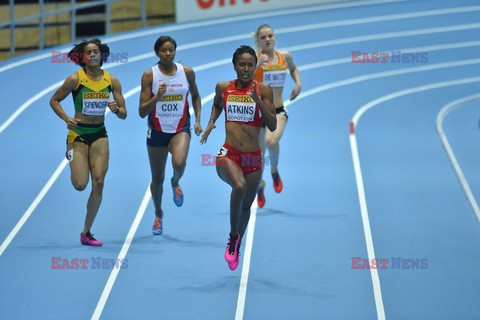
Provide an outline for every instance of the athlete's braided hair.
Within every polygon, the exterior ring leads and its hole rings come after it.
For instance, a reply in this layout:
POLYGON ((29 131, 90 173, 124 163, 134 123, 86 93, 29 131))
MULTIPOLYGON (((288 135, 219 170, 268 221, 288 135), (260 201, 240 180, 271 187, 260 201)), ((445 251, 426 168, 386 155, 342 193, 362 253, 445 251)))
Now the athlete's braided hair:
POLYGON ((252 55, 254 57, 255 61, 255 66, 257 63, 257 58, 256 53, 254 49, 247 45, 241 45, 240 47, 236 49, 233 55, 232 62, 235 65, 237 58, 239 55, 247 53, 252 55))

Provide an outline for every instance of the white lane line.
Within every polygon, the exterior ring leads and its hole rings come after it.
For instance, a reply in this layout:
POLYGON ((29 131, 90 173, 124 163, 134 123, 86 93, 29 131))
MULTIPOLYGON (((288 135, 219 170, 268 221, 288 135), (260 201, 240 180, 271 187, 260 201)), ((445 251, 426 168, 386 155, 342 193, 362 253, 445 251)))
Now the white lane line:
POLYGON ((294 51, 295 50, 303 50, 322 47, 353 43, 386 39, 415 36, 439 33, 463 31, 467 30, 480 29, 480 23, 472 23, 470 24, 465 24, 443 27, 430 28, 391 32, 375 34, 364 36, 366 35, 352 37, 328 40, 316 42, 309 42, 305 44, 282 48, 282 50, 294 51))
MULTIPOLYGON (((308 96, 339 87, 368 80, 403 74, 451 67, 461 66, 479 63, 480 59, 471 59, 469 60, 462 60, 453 62, 436 64, 418 67, 406 68, 406 69, 382 72, 365 75, 331 83, 326 84, 306 91, 300 94, 295 101, 298 101, 308 96)), ((126 98, 141 90, 139 85, 125 94, 126 98)), ((207 103, 208 99, 213 99, 214 93, 211 93, 201 104, 207 103)), ((291 101, 287 101, 284 106, 286 107, 291 104, 291 101)), ((39 200, 43 199, 44 194, 39 200)), ((23 222, 20 226, 20 229, 23 225, 23 222)), ((32 211, 36 208, 36 204, 32 211)), ((8 246, 8 242, 5 247, 8 246)), ((2 252, 0 251, 0 257, 2 252)))
POLYGON ((243 263, 238 295, 236 311, 235 316, 235 320, 242 320, 244 315, 245 304, 250 267, 253 244, 254 235, 256 220, 257 209, 258 207, 256 197, 251 208, 251 213, 250 220, 248 226, 246 242, 244 253, 243 263))
MULTIPOLYGON (((242 317, 246 298, 246 290, 248 279, 251 251, 250 248, 248 254, 249 258, 246 262, 245 259, 247 256, 247 250, 245 253, 244 262, 244 266, 248 266, 248 270, 242 271, 242 276, 241 285, 239 291, 239 299, 237 302, 237 306, 236 317, 242 315, 242 317)), ((25 214, 14 229, 17 228, 17 229, 10 238, 10 234, 2 245, 2 251, 0 251, 0 256, 16 234, 20 229, 42 199, 53 183, 58 177, 58 175, 48 181, 52 180, 48 188, 44 187, 45 191, 43 195, 34 201, 35 204, 30 211, 32 211, 27 215, 25 214), (9 243, 6 243, 7 239, 9 243)), ((348 84, 343 81, 339 81, 334 85, 326 85, 315 88, 301 94, 295 101, 301 100, 301 99, 314 94, 348 84)), ((251 239, 250 245, 253 246, 253 236, 256 218, 256 208, 255 211, 255 216, 251 222, 248 230, 252 229, 251 236, 249 230, 247 234, 247 246, 248 248, 249 238, 251 239)), ((390 72, 383 72, 381 76, 380 75, 369 77, 359 77, 363 80, 353 81, 356 82, 365 81, 370 79, 388 76, 392 73, 397 73, 394 71, 390 72)), ((140 90, 140 86, 137 86, 125 94, 125 98, 127 98, 140 90)), ((214 93, 212 93, 203 100, 202 104, 205 104, 213 99, 214 93)), ((102 302, 103 307, 108 297, 108 293, 105 298, 105 302, 102 302)), ((286 106, 292 103, 291 101, 287 101, 286 106)), ((99 316, 103 308, 102 306, 99 312, 99 316)), ((59 170, 61 172, 66 164, 59 170)), ((442 67, 446 67, 444 63, 442 67)), ((418 70, 422 72, 426 70, 418 70)))
POLYGON ((44 89, 38 93, 33 96, 25 102, 0 126, 0 134, 19 116, 20 116, 23 111, 25 110, 32 104, 50 92, 56 89, 60 86, 61 86, 64 81, 65 80, 62 80, 44 89))
MULTIPOLYGON (((280 50, 297 51, 331 46, 369 41, 415 36, 430 34, 449 32, 455 32, 476 29, 480 29, 480 23, 467 24, 421 29, 376 34, 351 37, 315 42, 310 42, 306 44, 280 48, 280 50)), ((240 34, 232 36, 195 42, 184 45, 179 45, 177 51, 187 50, 201 47, 205 47, 217 44, 222 44, 226 42, 230 42, 252 38, 250 34, 240 34)), ((294 33, 306 29, 310 30, 319 28, 318 24, 311 24, 307 25, 286 28, 276 31, 276 34, 287 33, 294 33)), ((129 58, 128 62, 131 63, 146 59, 155 57, 155 53, 149 52, 129 58)), ((231 58, 228 58, 212 62, 212 66, 219 66, 231 62, 231 58)), ((124 65, 121 63, 109 63, 104 65, 104 68, 112 68, 124 65)))
MULTIPOLYGON (((247 232, 247 239, 243 261, 242 273, 240 283, 235 318, 235 320, 239 320, 243 319, 246 297, 249 273, 250 269, 251 257, 256 219, 257 206, 256 201, 253 202, 251 216, 247 232)), ((92 319, 99 319, 118 274, 119 270, 113 270, 110 276, 93 316, 92 319)), ((324 90, 310 90, 297 98, 295 102, 301 99, 316 93, 345 85, 343 81, 338 81, 336 85, 330 86, 324 90)), ((390 74, 397 74, 396 70, 389 72, 383 72, 375 77, 361 77, 364 81, 376 78, 389 76, 390 74)), ((381 307, 377 306, 377 315, 379 315, 379 319, 385 319, 382 301, 381 307), (383 312, 383 318, 380 316, 383 312)), ((214 96, 214 93, 210 93, 205 99, 202 99, 202 105, 206 104, 212 100, 214 96)), ((377 280, 372 280, 374 283, 374 288, 380 288, 379 278, 377 273, 377 280)), ((119 254, 119 259, 123 259, 126 255, 131 242, 131 240, 122 257, 119 254)), ((451 66, 463 65, 461 60, 458 62, 450 63, 451 66)), ((426 71, 423 67, 419 67, 417 72, 426 71)), ((439 64, 442 68, 447 67, 445 63, 439 64)), ((131 90, 139 90, 140 86, 139 86, 131 90)), ((287 101, 286 106, 292 103, 291 101, 287 101)), ((193 109, 190 109, 190 113, 192 114, 193 109)), ((409 72, 415 72, 414 70, 409 70, 409 72)), ((368 230, 370 230, 369 223, 368 225, 368 230)), ((373 249, 373 241, 372 243, 372 251, 373 249)), ((148 202, 150 198, 146 201, 148 202)))
MULTIPOLYGON (((350 139, 351 149, 357 187, 357 191, 360 205, 362 220, 368 255, 370 261, 376 257, 374 250, 373 240, 370 227, 367 204, 365 193, 363 180, 356 137, 356 128, 359 120, 366 111, 382 103, 399 97, 415 93, 452 86, 472 83, 476 82, 480 82, 480 77, 467 78, 441 82, 401 90, 378 98, 364 105, 357 110, 350 124, 350 139)), ((385 319, 385 314, 381 289, 380 282, 377 269, 370 269, 378 319, 385 319)))
MULTIPOLYGON (((151 198, 150 186, 148 186, 146 192, 137 212, 137 213, 128 233, 121 250, 117 258, 121 261, 120 259, 125 259, 127 255, 128 251, 133 240, 139 225, 141 221, 148 206, 148 204, 151 198)), ((118 275, 120 271, 120 268, 113 268, 111 273, 97 304, 97 305, 91 318, 92 320, 96 320, 100 318, 112 289, 118 275)), ((202 105, 208 102, 213 99, 214 95, 213 93, 206 98, 202 101, 202 105)), ((194 111, 193 107, 189 107, 189 112, 192 117, 194 111)), ((131 90, 140 91, 141 85, 131 90)))
POLYGON ((68 163, 68 160, 64 159, 60 164, 44 186, 34 200, 8 235, 0 246, 0 257, 23 226, 39 204, 50 189, 68 163))
MULTIPOLYGON (((369 259, 373 259, 375 255, 368 214, 363 182, 358 155, 358 150, 355 135, 351 133, 350 138, 352 149, 352 154, 359 197, 364 232, 369 259)), ((253 244, 253 239, 256 217, 256 201, 255 204, 255 210, 252 206, 252 214, 251 221, 248 228, 247 241, 240 285, 235 320, 239 320, 243 319, 251 257, 251 252, 253 244)), ((355 83, 399 74, 398 71, 389 71, 358 77, 352 81, 350 80, 339 81, 314 88, 303 93, 295 101, 286 101, 285 107, 304 98, 317 93, 331 89, 355 83)), ((379 277, 377 269, 371 269, 371 275, 378 320, 382 320, 386 319, 383 302, 379 277)), ((460 61, 449 63, 442 63, 433 65, 426 69, 422 67, 409 68, 401 73, 421 72, 441 68, 452 67, 476 63, 480 63, 480 59, 471 59, 473 60, 460 61)))
MULTIPOLYGON (((471 77, 457 80, 453 80, 435 83, 430 84, 402 90, 383 96, 369 102, 358 109, 351 121, 353 126, 354 130, 356 130, 357 124, 361 116, 367 111, 377 105, 390 100, 406 95, 419 92, 440 88, 445 87, 456 85, 466 84, 474 82, 480 81, 480 77, 471 77)), ((478 60, 477 58, 472 60, 478 60)))
MULTIPOLYGON (((53 185, 56 181, 61 173, 68 164, 68 160, 64 159, 62 161, 55 171, 41 190, 40 192, 22 216, 15 226, 8 235, 0 247, 0 257, 6 249, 14 238, 43 199, 53 185)), ((124 96, 125 99, 138 92, 141 88, 135 88, 127 92, 124 96)), ((109 110, 108 108, 106 114, 108 114, 109 110)))
MULTIPOLYGON (((358 82, 369 80, 371 79, 385 77, 399 74, 398 71, 392 71, 388 72, 384 72, 358 77, 353 81, 349 80, 339 81, 314 88, 303 93, 297 97, 296 101, 300 100, 311 95, 334 88, 343 86, 358 82)), ((399 73, 417 72, 435 69, 441 67, 447 67, 465 65, 465 62, 460 61, 456 63, 450 63, 450 65, 444 63, 436 65, 431 66, 427 69, 423 67, 413 68, 409 68, 403 72, 399 73), (409 69, 420 69, 417 71, 409 69)), ((30 213, 21 224, 18 229, 13 235, 9 241, 5 246, 0 252, 0 256, 16 234, 31 214, 30 213)), ((137 86, 125 94, 125 98, 129 97, 140 90, 140 86, 137 86)), ((202 103, 202 104, 213 99, 213 92, 202 103)), ((35 209, 39 202, 43 199, 44 195, 43 195, 38 199, 38 203, 32 208, 31 212, 35 209)), ((290 105, 292 101, 287 101, 286 106, 290 105)), ((57 178, 59 177, 54 177, 52 184, 57 178)), ((46 189, 45 193, 46 193, 51 186, 46 189)), ((472 64, 472 61, 469 61, 468 64, 472 64)), ((475 61, 479 59, 471 59, 475 61)), ((252 233, 252 240, 253 238, 253 231, 252 233)))
MULTIPOLYGON (((123 261, 126 257, 127 253, 132 242, 139 225, 143 217, 149 202, 151 198, 150 188, 147 187, 145 194, 137 212, 118 256, 116 261, 123 261)), ((102 313, 105 306, 107 300, 115 282, 118 275, 120 271, 120 268, 113 268, 102 293, 100 297, 91 319, 94 320, 100 319, 102 313)))
MULTIPOLYGON (((472 6, 452 8, 430 10, 397 14, 359 18, 344 20, 337 20, 330 22, 323 22, 315 24, 295 27, 295 31, 305 31, 314 29, 338 27, 372 23, 407 19, 428 17, 442 15, 464 13, 468 13, 480 10, 480 6, 472 6)), ((282 33, 292 28, 293 27, 287 28, 279 28, 275 30, 275 33, 282 33)))
MULTIPOLYGON (((402 53, 432 51, 443 50, 476 46, 480 46, 480 41, 468 41, 464 42, 452 43, 411 48, 399 49, 390 49, 390 51, 401 51, 402 53)), ((53 90, 60 86, 63 82, 62 80, 43 90, 28 100, 17 109, 0 127, 0 134, 28 107, 34 102, 53 90)), ((345 57, 347 58, 334 59, 310 64, 299 67, 300 71, 309 69, 322 67, 351 62, 351 57, 345 57)), ((230 58, 220 60, 195 67, 195 71, 200 71, 227 64, 231 62, 230 58)), ((302 50, 299 48, 291 48, 290 51, 297 51, 302 50)), ((113 65, 106 64, 106 67, 113 65)))
MULTIPOLYGON (((356 138, 353 127, 350 133, 350 142, 357 190, 361 213, 362 223, 369 261, 371 261, 376 257, 368 214, 367 204, 365 196, 364 186, 358 154, 358 150, 356 138)), ((382 320, 386 319, 382 295, 380 281, 377 269, 370 269, 376 309, 378 319, 382 320)))
MULTIPOLYGON (((370 225, 368 217, 367 205, 364 190, 355 135, 351 133, 350 138, 352 147, 357 151, 352 150, 352 155, 354 163, 355 175, 359 197, 364 232, 369 259, 373 259, 375 255, 370 225)), ((243 264, 242 273, 236 311, 235 320, 239 320, 243 319, 251 257, 251 253, 253 245, 253 239, 257 208, 255 200, 252 209, 252 217, 248 227, 247 242, 243 264)), ((378 320, 386 320, 379 277, 377 269, 371 269, 371 275, 378 320)), ((306 97, 320 92, 350 84, 352 83, 348 81, 339 81, 309 90, 293 101, 286 101, 285 107, 306 97)), ((449 64, 443 63, 431 66, 431 69, 427 69, 420 67, 414 68, 410 68, 404 73, 413 72, 420 72, 440 68, 453 67, 458 65, 471 64, 471 60, 454 62, 449 64)), ((391 71, 389 72, 383 72, 358 78, 354 83, 388 76, 395 75, 398 71, 391 71)), ((480 63, 480 59, 473 59, 475 63, 480 63)), ((352 133, 354 131, 352 126, 352 133)))
MULTIPOLYGON (((316 48, 356 42, 369 41, 391 38, 446 32, 480 28, 480 24, 466 24, 447 27, 422 29, 418 30, 402 32, 385 33, 367 36, 352 37, 311 43, 287 48, 282 48, 282 50, 297 51, 316 48)), ((0 127, 0 134, 27 108, 36 101, 45 95, 50 91, 54 90, 63 83, 63 80, 48 87, 28 100, 7 119, 0 127)), ((238 39, 241 35, 198 42, 178 47, 178 51, 218 43, 222 43, 225 41, 233 41, 230 39, 238 39)), ((198 72, 215 66, 219 66, 231 62, 230 58, 226 58, 218 61, 209 63, 196 67, 198 72)), ((319 67, 326 65, 330 65, 347 62, 346 58, 317 63, 319 67)), ((153 57, 154 53, 146 53, 128 59, 133 62, 153 57)), ((427 50, 442 50, 449 44, 441 45, 420 47, 427 50)), ((111 68, 124 65, 119 63, 109 63, 104 65, 104 69, 111 68)), ((458 43, 458 47, 473 45, 474 41, 458 43)), ((421 49, 419 48, 411 48, 414 53, 413 49, 421 49)), ((455 48, 453 46, 449 48, 455 48)))
MULTIPOLYGON (((353 81, 339 81, 312 89, 299 96, 294 102, 311 95, 348 84, 395 75, 414 72, 421 72, 429 70, 480 63, 480 59, 470 59, 472 60, 459 61, 432 65, 427 68, 423 67, 416 67, 404 69, 402 72, 394 71, 382 72, 359 77, 353 81)), ((254 233, 256 221, 257 205, 256 201, 254 201, 247 233, 247 239, 243 261, 242 273, 240 283, 235 318, 235 320, 242 320, 244 313, 252 250, 254 233)), ((362 215, 362 220, 369 258, 375 256, 365 198, 359 198, 362 215)), ((371 274, 374 291, 378 320, 385 320, 385 315, 378 272, 376 270, 371 274)), ((364 194, 363 183, 357 151, 356 156, 356 161, 354 158, 354 164, 359 167, 355 170, 356 174, 357 186, 359 193, 364 194), (357 172, 361 175, 359 177, 357 172)), ((474 45, 479 45, 478 41, 473 42, 452 44, 453 47, 458 47, 474 45)), ((204 103, 213 99, 214 92, 205 99, 204 103)), ((293 102, 291 101, 286 101, 285 108, 293 102)), ((432 50, 440 50, 436 46, 432 46, 432 50)), ((355 148, 356 148, 356 138, 353 136, 355 148)), ((413 52, 420 48, 412 48, 413 52)), ((441 46, 442 50, 449 47, 441 46)), ((311 64, 310 68, 316 67, 311 64)), ((309 68, 303 68, 304 71, 309 68)), ((409 49, 404 50, 406 53, 409 49)))
MULTIPOLYGON (((215 25, 234 22, 284 15, 300 14, 300 13, 320 11, 351 7, 355 7, 387 3, 402 2, 406 0, 376 0, 372 1, 363 1, 359 3, 355 2, 343 4, 322 5, 318 6, 293 9, 288 9, 262 13, 237 16, 205 21, 195 22, 170 26, 163 26, 147 30, 137 31, 122 35, 106 37, 102 42, 110 43, 159 34, 180 30, 193 29, 200 27, 215 25)), ((38 54, 34 56, 10 63, 0 68, 0 73, 19 66, 43 59, 49 58, 53 55, 49 52, 48 53, 38 54)), ((71 51, 71 46, 55 50, 64 53, 71 51)))
MULTIPOLYGON (((399 51, 402 53, 430 52, 444 50, 472 47, 476 46, 480 46, 480 41, 464 41, 466 42, 444 43, 446 44, 424 46, 422 47, 416 47, 400 49, 391 49, 379 50, 379 52, 384 52, 399 51)), ((351 63, 353 57, 349 56, 349 57, 333 59, 303 65, 298 67, 300 71, 308 69, 326 67, 341 64, 347 63, 351 63)))
MULTIPOLYGON (((307 44, 281 48, 281 50, 296 51, 311 49, 344 44, 395 38, 449 32, 455 32, 480 28, 480 23, 468 24, 412 30, 386 33, 374 34, 366 36, 360 36, 344 38, 315 42, 310 42, 307 44)), ((178 46, 177 51, 187 50, 197 48, 241 40, 250 39, 251 34, 241 34, 237 35, 200 41, 178 46)), ((276 34, 287 33, 293 33, 301 31, 304 29, 312 30, 322 28, 317 24, 304 25, 276 30, 276 34)), ((155 57, 155 53, 151 52, 147 52, 128 59, 128 63, 131 63, 155 57)), ((211 63, 217 66, 231 62, 231 58, 227 58, 211 63)), ((119 63, 108 63, 103 66, 104 69, 122 66, 125 64, 119 63)))
MULTIPOLYGON (((315 94, 332 89, 357 83, 364 81, 411 73, 421 72, 446 68, 466 66, 480 63, 480 58, 476 59, 471 59, 440 63, 418 67, 404 68, 404 69, 389 71, 375 73, 354 77, 347 79, 329 83, 310 89, 301 93, 294 101, 300 100, 313 94, 315 94)), ((286 101, 285 108, 290 104, 290 101, 286 101)))
MULTIPOLYGON (((339 21, 278 29, 277 34, 324 28, 328 28, 358 24, 362 24, 386 21, 424 17, 430 16, 461 13, 476 11, 480 10, 478 5, 463 7, 444 9, 432 10, 410 13, 388 15, 339 21)), ((301 13, 333 9, 342 6, 336 5, 332 6, 324 6, 309 8, 310 10, 302 8, 284 11, 273 12, 264 14, 250 15, 246 17, 237 17, 201 22, 157 28, 149 30, 136 32, 110 38, 106 38, 103 42, 110 43, 156 34, 211 25, 232 22, 239 20, 252 19, 290 14, 297 14, 301 13)), ((0 73, 19 66, 36 61, 52 57, 51 52, 48 52, 14 62, 0 68, 0 73)), ((345 5, 345 7, 376 4, 380 3, 401 2, 405 0, 393 0, 389 1, 365 1, 356 5, 352 4, 345 5)), ((145 53, 129 59, 129 63, 153 57, 154 53, 145 53)), ((252 35, 248 35, 238 36, 231 41, 250 38, 252 35)), ((71 46, 66 48, 58 49, 61 53, 67 53, 71 48, 71 46)), ((227 41, 226 39, 220 39, 216 42, 221 43, 227 41)))
MULTIPOLYGON (((452 43, 437 45, 433 45, 420 47, 401 49, 390 49, 390 51, 401 51, 402 53, 432 51, 478 46, 480 45, 480 41, 468 41, 464 42, 452 43)), ((0 134, 27 108, 36 101, 45 95, 49 92, 54 90, 62 84, 64 80, 62 80, 43 90, 25 102, 0 126, 0 134)), ((351 57, 347 57, 345 58, 334 59, 310 64, 299 67, 300 71, 312 68, 317 68, 351 62, 351 57)), ((231 62, 230 58, 220 60, 195 67, 195 71, 200 71, 227 64, 231 62)), ((143 59, 147 56, 152 56, 149 54, 145 54, 140 56, 135 57, 130 60, 131 62, 143 59)), ((290 51, 298 51, 303 49, 295 47, 296 48, 290 48, 290 51)), ((114 66, 114 64, 106 64, 105 68, 114 66)))
POLYGON ((437 132, 440 138, 447 155, 467 198, 471 207, 473 211, 474 216, 479 224, 480 222, 480 210, 478 205, 473 194, 454 153, 452 149, 445 133, 443 129, 443 123, 444 119, 449 113, 455 109, 464 105, 470 103, 480 100, 480 94, 476 94, 465 97, 456 100, 448 104, 441 109, 437 116, 436 124, 437 132))

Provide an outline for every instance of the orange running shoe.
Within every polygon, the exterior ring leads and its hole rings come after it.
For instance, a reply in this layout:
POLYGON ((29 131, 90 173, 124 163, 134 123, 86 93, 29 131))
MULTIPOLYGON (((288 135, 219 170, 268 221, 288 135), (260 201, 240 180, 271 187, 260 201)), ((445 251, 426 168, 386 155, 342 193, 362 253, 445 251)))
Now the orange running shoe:
POLYGON ((257 193, 257 200, 258 206, 259 208, 263 208, 266 202, 265 195, 264 196, 264 191, 265 183, 263 186, 259 186, 257 193))
POLYGON ((282 191, 283 187, 283 183, 280 177, 278 172, 274 173, 272 173, 272 175, 274 190, 278 193, 280 193, 282 191))
POLYGON ((172 187, 173 193, 173 200, 175 204, 177 207, 181 207, 183 205, 184 197, 182 190, 180 186, 176 187, 172 187))
POLYGON ((152 231, 153 235, 162 235, 163 231, 163 223, 161 218, 157 217, 156 217, 154 221, 153 228, 152 226, 152 231))

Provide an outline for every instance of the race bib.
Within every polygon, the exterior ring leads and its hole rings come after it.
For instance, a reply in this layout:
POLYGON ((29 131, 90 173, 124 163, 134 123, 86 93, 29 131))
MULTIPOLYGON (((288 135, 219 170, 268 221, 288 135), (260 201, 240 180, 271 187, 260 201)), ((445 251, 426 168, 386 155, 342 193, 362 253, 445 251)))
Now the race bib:
POLYGON ((74 150, 72 147, 71 149, 67 151, 65 155, 66 155, 66 158, 70 163, 73 159, 74 150))
POLYGON ((226 147, 221 147, 221 148, 218 153, 217 156, 217 157, 221 157, 225 156, 228 152, 228 149, 224 148, 226 147))
POLYGON ((148 127, 147 130, 147 139, 151 139, 151 137, 152 129, 148 127))
POLYGON ((110 93, 106 92, 83 92, 82 99, 83 103, 82 108, 82 113, 86 115, 101 116, 105 114, 105 111, 108 105, 108 102, 110 98, 110 93))
POLYGON ((254 120, 256 105, 254 101, 250 96, 242 95, 229 95, 226 104, 226 111, 227 121, 250 122, 254 120))
POLYGON ((282 87, 285 85, 286 77, 287 73, 286 70, 275 70, 269 71, 265 70, 264 73, 263 82, 267 83, 272 87, 282 87))
POLYGON ((161 120, 166 119, 174 119, 183 117, 184 109, 184 100, 182 94, 175 94, 171 95, 163 95, 159 100, 156 105, 156 117, 161 120))

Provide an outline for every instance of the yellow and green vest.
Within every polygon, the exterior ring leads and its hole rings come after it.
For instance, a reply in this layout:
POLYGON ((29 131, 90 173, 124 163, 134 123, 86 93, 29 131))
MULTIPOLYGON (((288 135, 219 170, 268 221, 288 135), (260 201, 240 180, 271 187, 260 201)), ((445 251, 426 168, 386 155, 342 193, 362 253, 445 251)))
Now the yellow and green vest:
POLYGON ((79 77, 79 82, 76 88, 72 92, 73 102, 74 100, 75 111, 86 115, 97 116, 102 116, 104 115, 110 99, 110 94, 112 91, 112 86, 110 74, 104 70, 102 79, 97 81, 89 79, 86 74, 84 69, 80 69, 77 73, 79 77))

